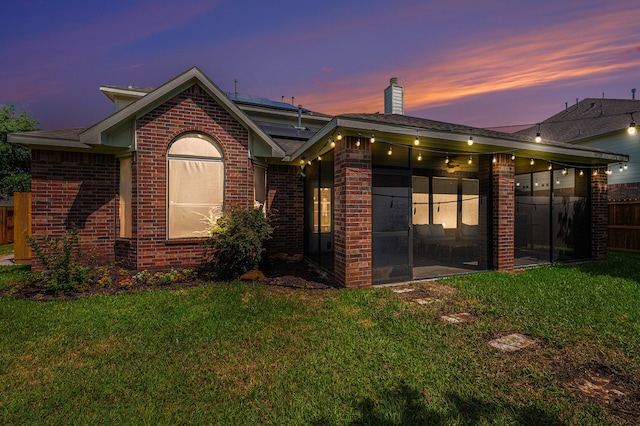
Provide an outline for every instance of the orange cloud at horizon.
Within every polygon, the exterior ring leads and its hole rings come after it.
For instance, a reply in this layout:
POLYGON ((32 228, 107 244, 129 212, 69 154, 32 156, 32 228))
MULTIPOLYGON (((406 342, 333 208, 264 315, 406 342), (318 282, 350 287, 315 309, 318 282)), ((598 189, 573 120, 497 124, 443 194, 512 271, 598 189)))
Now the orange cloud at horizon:
POLYGON ((640 9, 625 10, 625 19, 620 21, 620 10, 595 11, 593 15, 582 17, 571 22, 545 27, 539 25, 526 32, 513 36, 509 35, 459 44, 457 50, 450 50, 394 70, 384 69, 367 75, 355 76, 335 82, 317 82, 324 87, 304 94, 307 107, 331 114, 354 112, 380 112, 383 107, 383 90, 392 75, 400 77, 400 84, 405 86, 405 109, 414 110, 447 105, 461 98, 501 91, 530 88, 548 84, 567 85, 604 78, 610 73, 640 67, 640 38, 637 23, 640 19, 640 9))

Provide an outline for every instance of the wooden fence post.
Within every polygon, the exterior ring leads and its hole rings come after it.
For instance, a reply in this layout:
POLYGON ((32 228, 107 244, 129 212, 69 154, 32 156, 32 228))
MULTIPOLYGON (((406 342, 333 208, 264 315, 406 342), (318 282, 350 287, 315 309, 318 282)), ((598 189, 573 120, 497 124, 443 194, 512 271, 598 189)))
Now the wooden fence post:
POLYGON ((31 235, 31 192, 14 193, 14 258, 16 263, 28 264, 31 263, 31 250, 28 239, 31 235))

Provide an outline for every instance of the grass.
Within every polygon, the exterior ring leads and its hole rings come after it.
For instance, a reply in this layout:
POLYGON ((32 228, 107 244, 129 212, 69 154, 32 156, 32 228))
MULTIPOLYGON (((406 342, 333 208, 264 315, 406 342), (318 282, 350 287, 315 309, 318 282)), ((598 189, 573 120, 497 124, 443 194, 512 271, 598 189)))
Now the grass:
MULTIPOLYGON (((564 385, 548 361, 564 357, 577 364, 595 359, 637 378, 640 369, 639 330, 640 322, 638 256, 611 253, 609 262, 588 265, 535 268, 518 274, 490 273, 451 278, 440 282, 460 289, 444 301, 423 307, 409 303, 387 289, 307 291, 238 283, 55 302, 0 299, 0 424, 186 423, 251 424, 606 424, 617 421, 602 405, 580 398, 564 385), (541 342, 522 354, 504 354, 486 345, 487 339, 512 331, 522 332, 541 342), (438 315, 462 310, 471 311, 477 319, 469 324, 443 324, 438 315)), ((26 267, 1 267, 0 288, 23 274, 26 267)))
POLYGON ((14 244, 9 244, 7 245, 0 245, 0 256, 3 255, 12 254, 14 251, 14 244))

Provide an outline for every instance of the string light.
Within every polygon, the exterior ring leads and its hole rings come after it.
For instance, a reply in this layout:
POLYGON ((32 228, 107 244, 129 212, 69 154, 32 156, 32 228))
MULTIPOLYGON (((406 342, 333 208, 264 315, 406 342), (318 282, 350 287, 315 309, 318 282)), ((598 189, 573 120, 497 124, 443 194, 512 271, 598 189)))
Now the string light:
POLYGON ((516 157, 515 154, 512 154, 511 159, 513 161, 515 161, 516 157))
POLYGON ((375 143, 375 136, 373 132, 370 139, 370 143, 372 144, 375 143))
POLYGON ((594 169, 593 174, 595 177, 598 173, 598 169, 596 169, 598 168, 594 169))
POLYGON ((337 140, 342 140, 342 136, 340 131, 338 131, 337 140))
POLYGON ((538 123, 538 129, 535 137, 535 141, 536 143, 540 143, 542 139, 541 137, 540 128, 540 123, 538 123))
POLYGON ((358 133, 358 137, 357 140, 356 145, 358 148, 361 144, 361 135, 362 134, 358 133))
POLYGON ((619 168, 619 172, 623 173, 622 172, 624 171, 622 163, 619 168))
POLYGON ((333 139, 329 139, 329 140, 331 147, 335 147, 335 141, 333 139))
POLYGON ((473 140, 473 136, 470 135, 467 142, 469 146, 473 145, 474 141, 473 140))
POLYGON ((497 159, 495 154, 493 154, 492 163, 497 163, 497 159))
POLYGON ((448 155, 447 153, 445 160, 445 164, 449 164, 450 160, 448 155))
POLYGON ((584 174, 583 170, 581 169, 579 172, 579 176, 583 176, 584 174))
POLYGON ((609 169, 611 168, 607 168, 606 173, 607 175, 611 175, 612 173, 613 172, 609 169))
POLYGON ((549 162, 548 169, 549 170, 551 171, 553 168, 553 166, 551 162, 549 162))
POLYGON ((633 113, 630 113, 631 118, 631 122, 628 129, 628 134, 633 135, 636 133, 636 125, 635 121, 633 117, 633 113))
POLYGON ((625 171, 626 170, 628 169, 628 166, 626 162, 623 167, 625 171))
POLYGON ((529 162, 532 167, 535 163, 534 159, 532 157, 529 162))
POLYGON ((538 182, 539 181, 535 180, 535 184, 533 184, 537 187, 538 186, 538 182))
POLYGON ((562 172, 562 174, 566 176, 568 173, 568 172, 567 168, 564 168, 562 172))
POLYGON ((417 158, 418 161, 422 161, 422 155, 420 150, 417 158))
POLYGON ((414 143, 416 146, 419 145, 419 136, 417 131, 416 133, 416 137, 414 143))
POLYGON ((469 164, 471 165, 473 162, 472 156, 470 154, 469 158, 468 163, 469 164))
POLYGON ((558 176, 556 179, 556 184, 560 184, 560 180, 558 176))
POLYGON ((389 147, 387 154, 390 156, 392 155, 392 147, 390 144, 389 147))

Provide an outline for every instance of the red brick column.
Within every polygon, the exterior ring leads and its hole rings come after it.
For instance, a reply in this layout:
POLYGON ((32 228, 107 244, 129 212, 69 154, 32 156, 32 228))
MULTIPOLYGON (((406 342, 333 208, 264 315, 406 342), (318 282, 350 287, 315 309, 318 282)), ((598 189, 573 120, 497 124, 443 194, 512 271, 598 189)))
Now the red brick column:
POLYGON ((594 260, 603 260, 607 258, 608 242, 608 205, 607 182, 607 176, 603 171, 596 175, 592 175, 590 188, 591 192, 591 258, 594 260))
POLYGON ((335 149, 334 168, 335 179, 334 184, 334 243, 335 247, 334 258, 334 273, 336 282, 340 285, 351 288, 368 287, 372 285, 372 197, 371 193, 372 177, 371 152, 369 144, 363 144, 357 148, 355 138, 346 138, 342 141, 338 142, 335 149))
MULTIPOLYGON (((493 229, 492 235, 493 239, 492 262, 493 269, 501 271, 514 270, 514 241, 515 207, 515 163, 511 158, 511 154, 496 154, 496 162, 491 164, 492 203, 493 209, 493 221, 492 225, 493 229)), ((484 161, 491 161, 493 157, 485 156, 484 161)))

